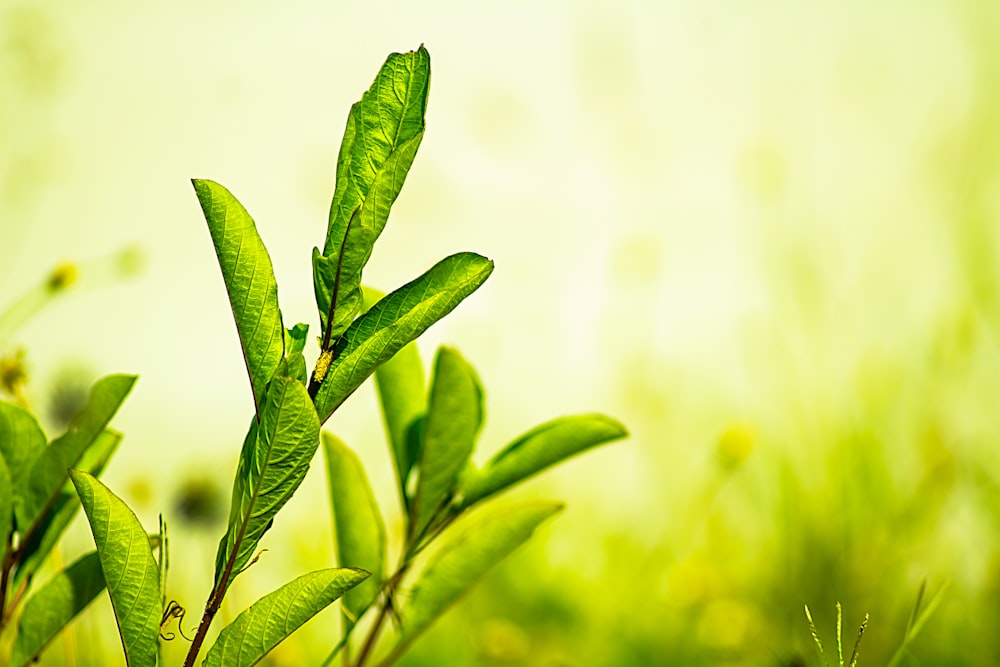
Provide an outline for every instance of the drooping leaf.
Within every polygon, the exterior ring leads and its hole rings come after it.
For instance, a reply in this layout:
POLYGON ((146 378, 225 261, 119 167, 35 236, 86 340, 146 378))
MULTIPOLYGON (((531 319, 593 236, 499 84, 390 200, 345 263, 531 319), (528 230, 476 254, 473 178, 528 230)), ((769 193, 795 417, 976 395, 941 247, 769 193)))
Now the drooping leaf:
POLYGON ((368 576, 366 571, 355 569, 327 569, 306 574, 288 583, 257 601, 224 628, 206 656, 202 667, 250 667, 256 664, 274 647, 302 625, 368 576))
POLYGON ((95 478, 84 472, 74 470, 69 473, 79 495, 93 534, 100 562, 118 625, 128 667, 151 667, 155 664, 161 611, 159 569, 152 552, 149 539, 135 515, 127 505, 95 478))
POLYGON ((351 109, 338 158, 335 190, 323 252, 315 251, 313 256, 314 286, 325 342, 331 344, 346 330, 360 310, 362 302, 360 283, 362 270, 370 257, 373 245, 384 227, 391 207, 398 195, 422 138, 430 72, 429 53, 422 47, 417 51, 389 56, 370 88, 351 109))
POLYGON ((258 420, 262 410, 266 387, 282 361, 284 333, 278 304, 277 287, 270 258, 251 217, 242 205, 226 188, 212 181, 196 179, 192 181, 208 225, 223 276, 242 347, 252 389, 258 420))
POLYGON ((13 508, 14 490, 9 468, 2 452, 0 452, 0 563, 4 563, 7 555, 8 539, 13 529, 13 508))
POLYGON ((19 528, 24 531, 23 538, 27 541, 37 529, 44 516, 57 500, 59 494, 68 478, 68 470, 78 466, 80 460, 86 451, 99 437, 133 386, 136 378, 128 375, 111 375, 100 380, 93 386, 87 403, 73 419, 65 434, 53 441, 36 457, 29 471, 21 502, 20 512, 17 516, 19 528))
POLYGON ((23 498, 29 477, 30 466, 46 448, 47 439, 34 416, 16 405, 0 401, 0 451, 8 466, 12 480, 15 485, 15 496, 23 498))
POLYGON ((282 375, 296 379, 305 386, 309 377, 303 353, 308 335, 308 325, 299 322, 291 329, 286 330, 284 339, 285 357, 279 371, 282 375))
POLYGON ((487 279, 493 268, 493 262, 481 256, 468 252, 452 255, 439 262, 420 277, 389 294, 353 323, 339 340, 333 352, 333 362, 314 397, 321 424, 380 365, 389 359, 405 345, 414 340, 435 322, 445 316, 487 279))
POLYGON ((262 536, 269 528, 276 514, 301 484, 319 442, 319 425, 313 405, 304 386, 294 379, 276 376, 269 386, 259 427, 254 421, 243 446, 235 481, 228 529, 219 546, 216 567, 216 583, 225 578, 224 590, 231 583, 232 579, 250 560, 262 536))
POLYGON ((464 594, 488 571, 530 538, 534 530, 549 517, 562 509, 561 503, 534 502, 510 508, 482 517, 456 534, 440 550, 421 575, 413 590, 411 599, 402 616, 402 634, 399 647, 392 654, 397 655, 464 594))
POLYGON ((23 667, 33 661, 70 621, 105 589, 105 581, 98 554, 91 552, 54 576, 26 602, 20 619, 11 658, 11 667, 23 667))
MULTIPOLYGON (((72 521, 80 507, 79 497, 71 482, 67 481, 64 485, 30 537, 21 547, 21 563, 15 574, 14 582, 16 586, 26 579, 32 577, 61 538, 62 534, 72 521)), ((122 434, 106 428, 77 461, 76 468, 84 471, 95 477, 99 477, 122 440, 122 434)))
POLYGON ((450 499, 459 473, 463 470, 474 448, 476 439, 483 420, 482 389, 474 370, 454 348, 442 347, 437 354, 424 427, 423 438, 418 466, 419 475, 416 491, 411 503, 411 537, 418 539, 437 511, 450 499))
POLYGON ((394 356, 377 368, 375 378, 384 422, 393 456, 400 495, 404 505, 404 510, 408 510, 406 485, 413 463, 419 455, 420 434, 419 423, 426 409, 424 369, 415 341, 403 347, 394 356))
POLYGON ((328 486, 335 527, 338 562, 342 567, 357 567, 369 572, 372 576, 346 594, 343 603, 347 628, 353 625, 355 621, 377 599, 382 583, 386 553, 386 533, 383 520, 363 467, 355 454, 339 438, 323 431, 322 438, 327 466, 328 486))
POLYGON ((591 414, 559 418, 541 425, 526 433, 508 445, 489 461, 482 470, 469 473, 462 481, 462 506, 467 507, 484 498, 521 481, 565 459, 593 447, 625 437, 628 433, 620 423, 604 415, 591 414))

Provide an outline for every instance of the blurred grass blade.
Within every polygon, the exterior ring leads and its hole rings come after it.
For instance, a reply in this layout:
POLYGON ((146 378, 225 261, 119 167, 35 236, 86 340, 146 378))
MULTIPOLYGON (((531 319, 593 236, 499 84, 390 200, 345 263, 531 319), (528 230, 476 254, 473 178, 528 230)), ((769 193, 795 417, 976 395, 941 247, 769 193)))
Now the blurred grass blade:
POLYGON ((510 508, 481 517, 461 532, 454 535, 449 543, 441 548, 420 577, 402 617, 402 635, 399 644, 384 664, 397 657, 435 620, 464 594, 488 571, 530 538, 534 530, 544 521, 563 508, 559 503, 535 502, 510 508))
POLYGON ((344 567, 358 567, 371 573, 371 577, 347 593, 342 603, 345 611, 346 632, 376 599, 381 588, 386 558, 386 533, 383 520, 363 467, 355 454, 340 439, 325 431, 322 436, 326 461, 329 492, 335 527, 338 564, 344 567))
POLYGON ((7 552, 9 544, 8 538, 11 534, 13 527, 13 502, 14 498, 13 487, 10 471, 2 452, 0 452, 0 564, 6 563, 7 552))
POLYGON ((426 416, 418 466, 419 476, 411 507, 410 537, 416 542, 435 515, 450 499, 458 475, 469 461, 483 418, 483 393, 475 371, 455 349, 441 346, 437 354, 426 416))
POLYGON ((405 510, 409 511, 406 490, 407 480, 414 461, 419 455, 420 435, 418 431, 419 423, 426 409, 425 382, 423 366, 415 341, 401 348, 393 357, 377 368, 375 373, 376 385, 386 430, 392 451, 400 496, 405 510))
POLYGON ((430 72, 429 54, 422 46, 418 51, 390 55, 369 89, 350 111, 338 159, 335 188, 323 252, 314 251, 313 260, 315 294, 323 331, 324 349, 328 348, 348 327, 362 307, 361 273, 371 254, 373 246, 385 225, 391 207, 398 195, 422 139, 430 72))
POLYGON ((389 294, 353 323, 335 346, 333 364, 317 390, 315 403, 322 424, 333 412, 380 365, 389 359, 406 344, 414 340, 435 322, 445 316, 487 279, 493 269, 493 262, 476 254, 467 252, 453 255, 439 262, 420 277, 389 294))
POLYGON ((151 667, 155 665, 161 612, 159 569, 152 552, 149 538, 131 509, 94 477, 84 472, 73 470, 69 473, 79 494, 93 534, 102 569, 116 617, 128 667, 151 667))
POLYGON ((69 469, 77 467, 86 450, 98 439, 134 385, 136 377, 125 375, 111 375, 100 380, 93 386, 87 403, 73 419, 65 434, 52 442, 39 455, 32 464, 29 472, 20 513, 17 518, 24 539, 29 541, 47 512, 53 505, 67 480, 69 469))
POLYGON ((249 667, 256 664, 279 643, 306 622, 368 576, 366 571, 355 569, 327 569, 304 575, 260 599, 236 617, 234 621, 223 629, 203 662, 203 667, 249 667))
POLYGON ((18 623, 18 629, 11 657, 11 667, 23 667, 35 660, 53 638, 106 587, 98 553, 91 552, 54 576, 27 601, 18 623))
POLYGON ((8 466, 12 480, 16 486, 15 494, 22 497, 28 478, 28 471, 31 465, 46 448, 47 439, 34 416, 16 405, 0 401, 0 450, 8 466))
POLYGON ((909 645, 919 634, 927 621, 941 603, 949 586, 947 582, 936 591, 926 606, 922 607, 922 603, 926 588, 926 579, 921 584, 914 607, 911 613, 903 640, 888 662, 886 667, 896 667, 901 664, 908 654, 909 645))
POLYGON ((511 443, 490 460, 481 471, 471 471, 464 477, 461 490, 463 495, 462 506, 467 507, 482 499, 523 480, 565 459, 593 447, 625 437, 627 433, 623 425, 608 417, 596 414, 559 418, 538 426, 511 443))
POLYGON ((254 421, 243 446, 235 481, 228 530, 219 545, 215 575, 216 583, 223 582, 223 592, 234 577, 250 560, 262 536, 270 527, 272 520, 300 485, 306 473, 319 442, 319 423, 305 387, 294 379, 276 376, 269 385, 259 427, 254 421))
MULTIPOLYGON (((40 522, 37 529, 21 547, 21 563, 16 572, 14 579, 16 585, 33 576, 59 541, 63 533, 75 517, 80 507, 79 497, 71 482, 67 481, 40 522)), ((110 429, 105 429, 79 459, 75 467, 95 477, 99 477, 122 441, 122 435, 110 429)))
POLYGON ((266 387, 282 361, 284 333, 278 304, 277 287, 270 258, 250 215, 235 197, 224 187, 212 181, 196 179, 192 181, 208 225, 223 276, 242 347, 252 389, 256 412, 259 420, 265 398, 266 387))

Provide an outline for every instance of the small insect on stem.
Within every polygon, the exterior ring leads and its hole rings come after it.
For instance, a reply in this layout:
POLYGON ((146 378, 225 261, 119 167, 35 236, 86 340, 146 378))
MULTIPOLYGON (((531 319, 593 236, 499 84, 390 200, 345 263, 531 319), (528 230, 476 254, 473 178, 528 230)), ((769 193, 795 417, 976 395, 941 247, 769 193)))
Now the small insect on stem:
POLYGON ((315 383, 318 384, 322 383, 332 363, 334 354, 332 349, 323 351, 316 363, 313 378, 315 383))

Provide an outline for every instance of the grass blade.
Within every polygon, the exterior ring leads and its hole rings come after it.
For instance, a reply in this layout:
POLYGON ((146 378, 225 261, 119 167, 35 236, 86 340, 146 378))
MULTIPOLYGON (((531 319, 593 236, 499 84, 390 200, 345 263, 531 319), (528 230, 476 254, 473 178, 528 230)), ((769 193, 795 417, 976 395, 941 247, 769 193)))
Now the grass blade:
POLYGON ((256 413, 259 420, 265 398, 266 387, 282 361, 284 335, 278 303, 277 288, 270 257, 258 233, 253 220, 241 203, 224 187, 212 181, 196 179, 192 181, 207 222, 222 273, 238 332, 253 394, 256 413))
POLYGON ((130 508, 94 477, 84 472, 73 470, 70 475, 79 495, 90 525, 117 622, 128 667, 154 667, 156 659, 161 609, 160 598, 159 568, 153 555, 148 537, 130 508))
POLYGON ((238 616, 231 624, 224 628, 206 656, 202 667, 249 667, 256 664, 279 643, 302 625, 368 576, 366 571, 354 569, 328 569, 306 574, 274 591, 256 602, 238 616))

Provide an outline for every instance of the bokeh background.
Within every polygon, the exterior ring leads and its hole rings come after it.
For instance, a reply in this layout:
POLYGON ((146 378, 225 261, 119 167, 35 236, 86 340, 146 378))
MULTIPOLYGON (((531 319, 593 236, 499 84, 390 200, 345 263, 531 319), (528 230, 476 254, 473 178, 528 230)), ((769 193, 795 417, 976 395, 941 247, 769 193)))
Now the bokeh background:
MULTIPOLYGON (((922 581, 930 594, 950 582, 942 603, 899 665, 996 665, 1000 658, 1000 275, 997 270, 1000 175, 1000 7, 976 0, 519 2, 169 2, 5 0, 0 8, 0 308, 41 282, 62 260, 80 263, 78 284, 3 343, 5 355, 24 348, 30 398, 52 431, 92 380, 109 372, 138 372, 141 380, 114 423, 127 437, 105 477, 152 529, 161 511, 172 529, 172 590, 195 618, 203 605, 251 399, 222 282, 189 178, 211 178, 228 186, 254 216, 274 262, 285 320, 315 322, 308 252, 322 241, 345 116, 389 53, 428 46, 433 72, 425 141, 365 275, 367 284, 391 290, 453 251, 475 250, 497 261, 492 279, 420 342, 427 360, 439 343, 454 344, 476 366, 486 386, 488 415, 479 460, 531 426, 556 415, 602 410, 627 424, 632 437, 572 461, 510 495, 565 499, 569 507, 421 640, 401 664, 468 666, 819 665, 801 608, 808 603, 829 650, 833 646, 834 602, 842 602, 847 645, 868 612, 860 666, 887 665, 899 646, 922 581)), ((292 575, 334 562, 322 469, 317 465, 263 544, 270 550, 240 581, 225 612, 230 615, 292 575)), ((365 387, 326 425, 361 452, 392 529, 398 525, 390 466, 374 393, 365 387)), ((118 664, 120 651, 107 602, 96 604, 42 664, 118 664)), ((318 664, 340 623, 329 610, 272 655, 271 665, 318 664)), ((92 546, 80 519, 61 554, 66 561, 92 546)))

